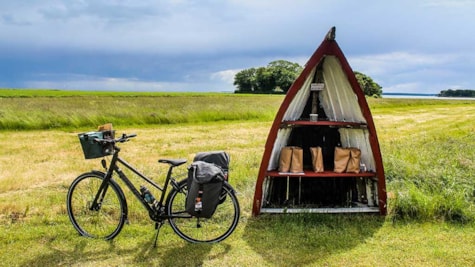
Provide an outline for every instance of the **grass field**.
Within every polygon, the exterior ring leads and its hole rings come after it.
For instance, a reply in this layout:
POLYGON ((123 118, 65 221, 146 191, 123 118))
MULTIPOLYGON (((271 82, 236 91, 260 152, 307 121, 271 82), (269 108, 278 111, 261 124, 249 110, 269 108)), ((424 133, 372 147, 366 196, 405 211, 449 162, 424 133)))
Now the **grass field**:
POLYGON ((186 123, 195 123, 221 121, 251 120, 268 121, 272 119, 282 97, 270 95, 265 97, 265 101, 260 97, 249 95, 186 93, 130 93, 90 92, 74 91, 69 94, 65 91, 35 90, 31 91, 25 90, 0 90, 0 129, 21 130, 68 128, 74 129, 91 127, 91 125, 99 125, 105 122, 113 121, 116 126, 131 126, 186 123))
POLYGON ((124 94, 52 91, 0 90, 0 266, 472 266, 475 261, 475 123, 475 101, 368 99, 375 120, 384 160, 388 189, 391 193, 389 215, 385 217, 370 215, 325 215, 313 214, 262 216, 254 218, 250 215, 255 182, 266 137, 282 96, 261 96, 213 94, 124 94), (157 159, 167 157, 192 158, 197 151, 226 150, 231 154, 231 183, 239 192, 242 216, 238 229, 229 239, 215 245, 193 245, 179 239, 166 224, 162 229, 157 249, 152 247, 154 230, 141 206, 128 194, 130 222, 116 239, 109 242, 78 237, 68 219, 65 208, 65 197, 69 184, 80 173, 99 168, 99 160, 84 160, 77 137, 78 133, 91 130, 104 122, 113 122, 117 132, 137 133, 138 137, 122 146, 123 157, 159 182, 167 169, 157 163, 157 159), (146 121, 152 112, 169 117, 166 121, 146 121), (229 114, 216 119, 220 113, 229 114))

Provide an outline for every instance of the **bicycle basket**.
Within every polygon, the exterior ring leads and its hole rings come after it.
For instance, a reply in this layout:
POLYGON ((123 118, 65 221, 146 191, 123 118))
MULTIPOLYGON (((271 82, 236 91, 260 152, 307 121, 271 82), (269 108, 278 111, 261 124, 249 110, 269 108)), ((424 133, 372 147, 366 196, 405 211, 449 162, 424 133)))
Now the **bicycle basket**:
POLYGON ((82 133, 78 134, 78 135, 84 155, 85 159, 92 159, 106 156, 111 155, 114 151, 112 144, 103 145, 94 141, 95 138, 102 139, 113 139, 115 135, 115 131, 100 131, 98 132, 92 132, 82 133))

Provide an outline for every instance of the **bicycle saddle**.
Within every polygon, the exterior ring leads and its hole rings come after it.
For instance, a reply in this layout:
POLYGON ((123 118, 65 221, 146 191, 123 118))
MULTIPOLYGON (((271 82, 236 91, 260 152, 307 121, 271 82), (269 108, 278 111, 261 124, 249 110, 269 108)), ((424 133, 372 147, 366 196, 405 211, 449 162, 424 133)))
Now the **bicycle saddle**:
POLYGON ((161 163, 166 163, 171 165, 175 167, 183 164, 187 162, 187 160, 185 159, 159 159, 158 162, 161 163))

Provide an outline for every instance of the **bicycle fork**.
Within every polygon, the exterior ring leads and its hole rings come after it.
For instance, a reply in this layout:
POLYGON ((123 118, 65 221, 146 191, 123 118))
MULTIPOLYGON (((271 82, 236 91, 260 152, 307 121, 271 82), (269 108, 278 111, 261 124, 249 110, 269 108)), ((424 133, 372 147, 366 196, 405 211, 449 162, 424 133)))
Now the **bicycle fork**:
POLYGON ((98 211, 101 209, 102 203, 109 187, 109 184, 110 176, 109 179, 107 174, 106 176, 103 180, 101 185, 94 199, 89 208, 92 211, 98 211))
MULTIPOLYGON (((101 207, 104 198, 106 194, 109 187, 109 183, 112 176, 112 174, 113 170, 107 168, 106 162, 103 158, 101 162, 101 163, 106 172, 106 174, 98 191, 94 199, 89 208, 92 211, 99 211, 101 207)), ((115 162, 118 156, 114 155, 111 163, 111 167, 113 163, 115 166, 115 162)))

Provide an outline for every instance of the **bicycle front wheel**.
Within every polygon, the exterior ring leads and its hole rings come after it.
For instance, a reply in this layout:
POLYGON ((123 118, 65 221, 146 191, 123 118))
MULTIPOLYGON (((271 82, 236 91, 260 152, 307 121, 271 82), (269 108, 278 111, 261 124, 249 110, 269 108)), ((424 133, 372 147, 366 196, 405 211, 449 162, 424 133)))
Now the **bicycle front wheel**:
POLYGON ((186 179, 178 183, 178 188, 173 188, 168 195, 167 200, 167 213, 170 215, 169 222, 174 232, 187 241, 194 243, 210 243, 219 242, 227 238, 236 229, 240 215, 240 210, 238 201, 235 195, 234 190, 228 183, 224 184, 220 203, 217 207, 215 212, 211 218, 201 218, 193 217, 185 211, 185 207, 187 191, 187 186, 186 179))
POLYGON ((104 179, 104 174, 100 172, 89 172, 81 175, 74 180, 69 189, 67 196, 67 209, 70 220, 76 230, 83 236, 109 240, 115 237, 121 230, 125 222, 127 215, 127 206, 124 195, 122 191, 115 181, 111 180, 101 189, 104 179), (95 198, 99 191, 100 197, 95 206, 93 203, 95 198))

